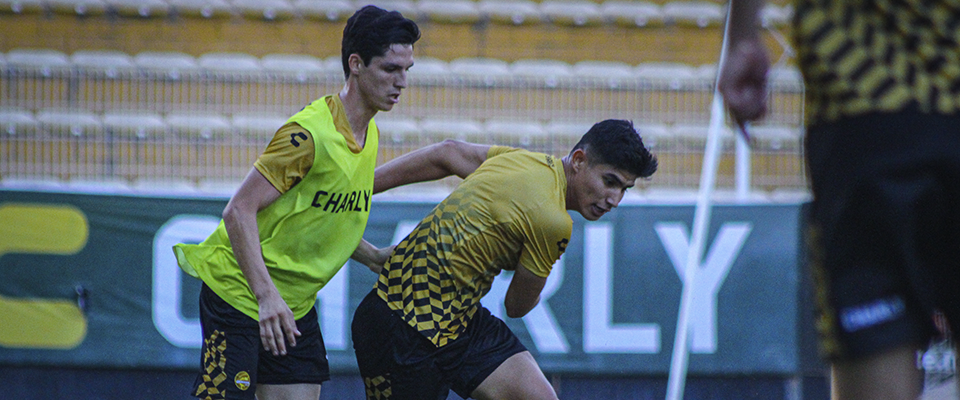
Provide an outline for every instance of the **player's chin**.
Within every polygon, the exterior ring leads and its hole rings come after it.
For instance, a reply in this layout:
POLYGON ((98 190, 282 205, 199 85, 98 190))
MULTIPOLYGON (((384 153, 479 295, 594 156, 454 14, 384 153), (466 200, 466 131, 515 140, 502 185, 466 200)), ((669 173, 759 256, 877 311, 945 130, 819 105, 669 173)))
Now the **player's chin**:
POLYGON ((592 207, 590 207, 585 210, 581 211, 580 213, 586 220, 591 221, 596 221, 600 219, 602 217, 603 213, 599 213, 592 207))
POLYGON ((386 112, 391 111, 394 107, 396 103, 394 102, 388 102, 390 101, 382 103, 381 104, 378 110, 386 112))

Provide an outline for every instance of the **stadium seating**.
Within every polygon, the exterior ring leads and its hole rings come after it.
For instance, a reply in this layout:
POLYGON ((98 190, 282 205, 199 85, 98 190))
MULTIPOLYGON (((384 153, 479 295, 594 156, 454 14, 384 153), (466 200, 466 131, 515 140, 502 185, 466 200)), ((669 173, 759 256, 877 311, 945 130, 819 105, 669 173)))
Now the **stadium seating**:
POLYGON ((352 3, 346 0, 295 0, 292 5, 299 15, 307 19, 325 21, 344 21, 356 10, 352 3))
POLYGON ((562 25, 579 26, 577 27, 601 25, 604 21, 603 17, 597 4, 589 1, 565 0, 547 0, 540 3, 540 9, 547 19, 555 24, 562 25))
MULTIPOLYGON (((0 175, 55 177, 79 182, 98 177, 129 182, 179 177, 196 186, 234 188, 230 183, 244 176, 268 140, 292 113, 323 94, 338 92, 344 83, 338 41, 316 39, 340 33, 344 22, 360 3, 347 0, 86 0, 0 1, 0 13, 11 32, 42 32, 38 36, 0 44, 0 175)), ((717 43, 725 9, 716 1, 534 0, 373 0, 373 4, 400 11, 417 20, 424 32, 402 101, 392 112, 379 114, 381 163, 427 144, 450 138, 518 146, 563 155, 595 121, 607 118, 632 119, 661 160, 661 172, 654 184, 678 187, 695 186, 716 73, 717 43)), ((782 63, 793 55, 787 48, 770 74, 769 115, 754 128, 753 171, 755 184, 767 190, 803 187, 802 142, 803 84, 796 68, 782 63)), ((784 29, 793 9, 776 0, 765 9, 761 20, 768 29, 784 29)), ((721 184, 730 185, 732 137, 728 132, 721 165, 721 184)))
POLYGON ((187 17, 210 19, 217 18, 229 18, 232 14, 232 8, 226 1, 222 0, 166 0, 174 11, 179 15, 187 17))
POLYGON ((420 0, 417 4, 417 9, 419 14, 435 22, 455 24, 473 24, 477 22, 481 19, 481 14, 475 1, 469 0, 420 0))
POLYGON ((25 14, 41 14, 44 10, 44 0, 0 0, 0 13, 25 14))
POLYGON ((599 10, 605 19, 620 26, 641 28, 645 27, 662 26, 665 21, 664 15, 661 7, 653 3, 641 1, 622 1, 611 0, 603 2, 599 10))
POLYGON ((37 128, 37 122, 32 112, 27 111, 19 108, 0 108, 0 131, 0 135, 22 135, 35 133, 37 128))
POLYGON ((96 16, 104 14, 107 9, 107 4, 102 0, 45 0, 44 3, 49 10, 56 13, 81 16, 96 16))
POLYGON ((478 9, 481 14, 485 18, 492 22, 505 25, 524 25, 535 24, 541 22, 541 15, 536 3, 532 1, 486 0, 481 0, 478 4, 478 9))
POLYGON ((108 8, 119 15, 124 17, 143 18, 161 18, 169 15, 171 8, 169 4, 163 0, 105 0, 108 8))

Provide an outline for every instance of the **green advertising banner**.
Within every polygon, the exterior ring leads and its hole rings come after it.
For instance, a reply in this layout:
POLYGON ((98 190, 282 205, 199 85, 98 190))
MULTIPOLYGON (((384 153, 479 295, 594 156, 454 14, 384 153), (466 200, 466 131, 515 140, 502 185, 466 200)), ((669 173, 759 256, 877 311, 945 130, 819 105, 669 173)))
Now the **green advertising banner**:
MULTIPOLYGON (((195 368, 199 363, 200 330, 197 312, 200 282, 179 271, 170 248, 177 242, 199 242, 214 230, 227 199, 221 198, 149 197, 48 192, 0 191, 0 364, 106 367, 195 368)), ((508 319, 501 307, 510 273, 501 274, 482 303, 511 327, 548 373, 615 374, 666 374, 669 367, 693 212, 692 205, 632 204, 619 207, 599 221, 587 222, 574 212, 573 239, 548 280, 539 305, 522 319, 508 319)), ((690 374, 794 374, 808 368, 815 355, 808 333, 809 318, 804 308, 800 253, 801 204, 716 205, 700 272, 691 315, 690 374)), ((322 329, 333 372, 356 372, 349 330, 353 310, 377 279, 367 268, 350 263, 317 295, 322 329)), ((365 237, 379 247, 398 242, 433 207, 431 202, 391 201, 376 197, 365 237)))

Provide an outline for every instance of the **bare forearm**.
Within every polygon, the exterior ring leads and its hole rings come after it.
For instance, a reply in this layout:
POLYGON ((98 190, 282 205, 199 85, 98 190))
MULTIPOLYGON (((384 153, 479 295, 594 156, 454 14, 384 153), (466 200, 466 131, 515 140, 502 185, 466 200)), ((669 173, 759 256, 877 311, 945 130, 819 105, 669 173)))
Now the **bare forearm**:
POLYGON ((382 249, 377 248, 362 238, 361 241, 357 248, 351 256, 351 259, 365 265, 375 273, 379 273, 382 269, 389 256, 392 252, 393 246, 382 249))
POLYGON ((377 168, 375 172, 374 193, 379 193, 390 189, 408 184, 435 180, 454 175, 464 178, 478 168, 486 158, 490 146, 475 144, 452 140, 445 141, 424 147, 396 158, 377 168))
POLYGON ((540 296, 538 295, 531 301, 529 298, 525 299, 518 299, 517 297, 505 298, 504 304, 508 317, 513 318, 519 318, 524 316, 539 304, 540 296))
POLYGON ((270 277, 263 259, 259 239, 259 233, 255 213, 244 212, 228 206, 223 214, 224 224, 235 256, 242 272, 255 296, 259 300, 265 297, 278 294, 277 290, 270 277))
POLYGON ((730 42, 734 45, 743 40, 759 39, 760 19, 760 12, 765 4, 765 0, 732 0, 730 7, 730 42))
POLYGON ((547 278, 537 276, 521 265, 518 265, 507 291, 504 301, 504 305, 508 316, 512 318, 518 318, 524 316, 538 304, 540 300, 540 295, 547 278))

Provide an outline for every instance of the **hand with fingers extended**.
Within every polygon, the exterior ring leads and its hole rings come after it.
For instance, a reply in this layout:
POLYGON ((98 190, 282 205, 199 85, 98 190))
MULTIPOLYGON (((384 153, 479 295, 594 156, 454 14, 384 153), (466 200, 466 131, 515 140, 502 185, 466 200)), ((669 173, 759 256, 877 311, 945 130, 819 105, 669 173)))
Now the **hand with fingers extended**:
POLYGON ((265 350, 275 355, 287 355, 287 344, 291 347, 296 347, 296 340, 301 334, 297 328, 293 312, 278 293, 264 298, 259 301, 259 322, 261 342, 265 350))

